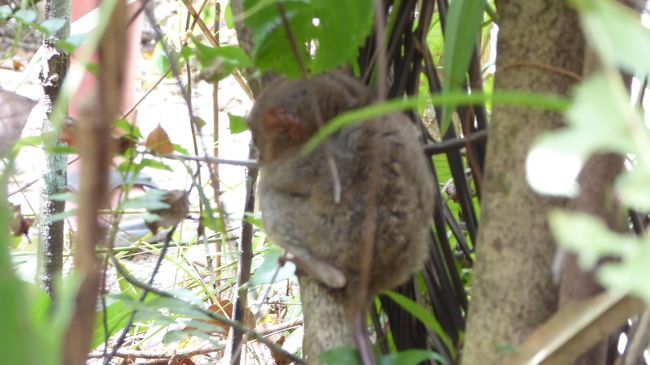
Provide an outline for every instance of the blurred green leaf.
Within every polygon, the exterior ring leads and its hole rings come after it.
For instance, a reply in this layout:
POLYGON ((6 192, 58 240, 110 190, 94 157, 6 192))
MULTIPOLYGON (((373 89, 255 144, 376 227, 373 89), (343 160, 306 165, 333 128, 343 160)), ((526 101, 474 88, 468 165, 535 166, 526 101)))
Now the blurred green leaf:
POLYGON ((549 223, 555 237, 561 245, 574 251, 579 252, 579 264, 585 269, 589 269, 594 267, 602 256, 617 256, 622 257, 632 255, 637 252, 639 242, 638 238, 628 234, 621 234, 610 231, 603 221, 593 216, 583 213, 570 213, 557 210, 552 212, 549 217, 549 223))
POLYGON ((169 208, 169 205, 163 202, 163 198, 166 193, 165 191, 156 189, 152 189, 147 191, 142 195, 136 197, 130 198, 123 202, 120 206, 121 209, 140 209, 155 210, 160 209, 169 208))
POLYGON ((44 34, 49 35, 51 35, 56 33, 60 30, 66 25, 66 21, 65 19, 55 18, 51 18, 46 20, 40 24, 40 27, 45 30, 44 34))
POLYGON ((629 72, 643 78, 650 75, 650 30, 642 25, 639 14, 631 9, 615 1, 595 0, 576 0, 581 16, 584 33, 589 42, 596 51, 600 59, 608 65, 617 65, 629 72))
POLYGON ((229 118, 229 127, 232 135, 233 134, 237 134, 245 131, 248 130, 248 126, 244 117, 231 114, 228 114, 229 118))
POLYGON ((147 167, 155 169, 169 171, 173 171, 173 169, 168 165, 160 161, 151 159, 146 159, 145 157, 139 164, 143 167, 147 167))
MULTIPOLYGON (((601 74, 596 74, 576 88, 574 101, 566 115, 570 127, 555 132, 551 132, 542 136, 533 148, 542 148, 577 157, 583 162, 592 153, 596 151, 606 151, 622 153, 630 152, 633 146, 630 142, 628 130, 622 120, 623 116, 630 114, 630 106, 626 92, 621 85, 613 85, 601 74)), ((642 123, 638 119, 637 123, 642 123)))
POLYGON ((650 211, 650 171, 640 166, 637 166, 633 169, 620 175, 617 180, 615 187, 622 202, 625 206, 642 212, 646 212, 650 211))
POLYGON ((360 360, 357 352, 355 348, 349 347, 340 347, 324 352, 318 355, 318 360, 326 365, 360 365, 360 360))
POLYGON ((229 0, 226 5, 225 7, 224 14, 224 21, 228 29, 234 29, 235 26, 233 18, 231 3, 231 1, 229 0))
POLYGON ((14 14, 14 18, 25 24, 30 24, 37 20, 37 14, 34 10, 22 9, 21 10, 17 10, 14 14))
POLYGON ((84 43, 88 38, 88 34, 83 33, 79 34, 74 34, 70 36, 64 40, 56 40, 56 46, 60 48, 64 51, 68 53, 72 53, 84 43))
POLYGON ((50 199, 54 201, 65 201, 76 202, 77 196, 77 194, 72 192, 67 192, 65 193, 53 194, 49 196, 50 199))
POLYGON ((0 20, 5 20, 9 18, 13 13, 12 9, 7 5, 4 5, 0 6, 0 20))
POLYGON ((303 147, 301 153, 306 154, 311 153, 325 138, 344 127, 388 114, 417 108, 422 102, 427 101, 434 105, 446 105, 450 104, 461 105, 483 105, 488 99, 497 104, 531 107, 559 112, 564 112, 569 106, 569 100, 556 96, 532 93, 500 91, 490 95, 480 93, 468 94, 461 92, 454 92, 432 95, 427 99, 426 95, 421 94, 417 97, 389 100, 385 102, 353 110, 339 115, 329 121, 312 136, 303 147))
POLYGON ((253 274, 250 280, 251 285, 271 284, 277 282, 288 279, 294 275, 296 267, 292 262, 286 261, 281 267, 280 260, 284 254, 283 250, 276 246, 274 247, 264 254, 264 259, 262 263, 253 274))
MULTIPOLYGON (((456 90, 460 90, 461 85, 466 81, 466 75, 475 46, 480 34, 480 30, 483 19, 483 15, 485 2, 480 0, 455 0, 450 2, 447 17, 445 28, 443 82, 443 92, 446 93, 456 90)), ((441 130, 441 134, 444 134, 449 126, 453 110, 456 105, 452 104, 447 104, 442 106, 441 130)))
POLYGON ((114 127, 124 132, 129 135, 133 136, 137 139, 143 137, 141 132, 139 128, 137 126, 125 119, 115 119, 113 123, 114 123, 114 127))
POLYGON ((447 361, 440 355, 434 352, 420 349, 411 349, 393 353, 385 354, 380 358, 379 365, 417 365, 428 360, 436 361, 443 364, 447 364, 447 361))
MULTIPOLYGON (((172 57, 175 64, 178 64, 179 54, 175 49, 172 43, 168 39, 167 37, 163 37, 160 41, 159 40, 154 48, 152 57, 154 61, 155 69, 159 75, 163 75, 167 73, 171 68, 171 64, 170 60, 168 56, 172 57)), ((167 77, 172 77, 171 74, 167 77)))

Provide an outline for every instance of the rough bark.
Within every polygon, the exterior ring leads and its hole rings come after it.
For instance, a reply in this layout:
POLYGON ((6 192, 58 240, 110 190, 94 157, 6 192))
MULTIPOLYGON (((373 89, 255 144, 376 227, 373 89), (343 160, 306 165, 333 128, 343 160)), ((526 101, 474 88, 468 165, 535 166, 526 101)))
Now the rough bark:
MULTIPOLYGON (((65 201, 58 201, 50 199, 52 195, 64 193, 66 189, 66 166, 67 156, 57 153, 45 153, 45 168, 41 177, 42 184, 41 191, 39 261, 39 280, 44 291, 52 297, 55 295, 54 284, 57 278, 61 276, 64 233, 64 220, 52 221, 48 218, 65 210, 65 201)), ((53 110, 64 78, 67 73, 69 58, 66 53, 56 48, 54 44, 57 39, 65 39, 69 34, 70 10, 70 0, 51 0, 46 2, 46 19, 58 18, 66 20, 66 25, 56 34, 51 37, 46 37, 43 42, 44 60, 40 76, 44 94, 41 102, 44 106, 45 114, 43 119, 42 132, 44 136, 50 136, 47 140, 51 147, 60 147, 63 143, 56 137, 57 129, 51 120, 53 110)))
MULTIPOLYGON (((464 364, 500 364, 508 351, 520 344, 533 329, 550 317, 557 307, 558 289, 552 279, 551 268, 555 247, 547 222, 548 210, 560 203, 534 193, 525 181, 525 162, 528 151, 535 138, 544 132, 559 127, 562 123, 561 115, 544 111, 498 105, 494 109, 488 144, 482 206, 482 220, 478 237, 475 279, 469 311, 467 335, 463 360, 464 364)), ((576 81, 558 70, 563 69, 579 74, 583 71, 584 42, 576 15, 563 0, 497 0, 496 4, 500 18, 495 89, 529 91, 565 95, 576 81)))
POLYGON ((352 308, 352 305, 346 305, 346 296, 343 291, 330 289, 321 283, 305 275, 299 275, 300 294, 303 307, 304 326, 303 353, 306 361, 310 364, 316 363, 316 356, 322 352, 343 346, 351 346, 355 343, 350 322, 350 315, 345 308, 352 308))

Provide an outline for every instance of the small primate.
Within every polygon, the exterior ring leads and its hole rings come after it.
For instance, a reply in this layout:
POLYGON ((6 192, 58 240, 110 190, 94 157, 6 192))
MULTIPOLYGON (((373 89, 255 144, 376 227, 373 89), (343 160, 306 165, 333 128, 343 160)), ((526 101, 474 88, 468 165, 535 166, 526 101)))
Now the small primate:
POLYGON ((375 205, 377 216, 367 291, 371 299, 379 290, 393 288, 405 282, 412 274, 421 269, 428 256, 428 244, 433 212, 434 190, 429 167, 421 148, 418 130, 406 116, 400 113, 392 114, 346 127, 329 137, 327 146, 322 145, 308 155, 300 154, 304 143, 317 131, 321 124, 347 111, 369 105, 373 99, 371 91, 359 81, 341 72, 334 72, 306 80, 291 81, 279 80, 269 85, 258 97, 247 121, 259 151, 260 170, 259 189, 260 206, 268 236, 294 256, 300 275, 308 275, 353 297, 358 290, 364 222, 367 212, 367 199, 373 159, 378 158, 375 205), (340 202, 335 199, 333 179, 327 158, 334 158, 341 189, 340 202), (374 146, 380 146, 382 153, 376 153, 374 146))

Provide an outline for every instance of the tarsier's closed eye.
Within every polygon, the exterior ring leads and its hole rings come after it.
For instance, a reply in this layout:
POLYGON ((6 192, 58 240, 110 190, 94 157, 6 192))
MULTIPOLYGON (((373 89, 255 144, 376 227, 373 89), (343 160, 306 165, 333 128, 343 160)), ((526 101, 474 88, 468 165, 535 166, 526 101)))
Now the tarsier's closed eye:
POLYGON ((275 106, 268 109, 264 114, 263 121, 265 128, 276 133, 284 135, 296 141, 303 140, 305 137, 305 128, 298 118, 286 112, 282 107, 275 106))

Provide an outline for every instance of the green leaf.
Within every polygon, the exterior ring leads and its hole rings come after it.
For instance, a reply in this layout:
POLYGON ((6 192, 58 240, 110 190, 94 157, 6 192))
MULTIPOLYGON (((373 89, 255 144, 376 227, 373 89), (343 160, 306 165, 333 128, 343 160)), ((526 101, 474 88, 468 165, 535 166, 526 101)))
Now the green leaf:
POLYGON ((168 165, 164 163, 157 160, 149 159, 143 159, 139 164, 143 167, 147 167, 160 170, 169 171, 173 171, 173 169, 168 165))
POLYGON ((91 347, 94 348, 105 342, 105 331, 107 331, 109 337, 121 330, 127 325, 132 311, 132 309, 120 301, 116 301, 106 306, 106 329, 104 328, 103 311, 101 310, 97 312, 91 342, 91 347))
POLYGON ((0 311, 0 340, 0 351, 3 355, 3 361, 12 364, 38 364, 41 359, 40 351, 34 351, 34 345, 35 333, 26 300, 24 287, 15 275, 10 258, 8 247, 5 243, 9 241, 9 230, 10 214, 5 195, 7 179, 10 168, 6 168, 3 172, 0 182, 0 243, 0 264, 0 311))
POLYGON ((236 69, 243 69, 252 66, 252 62, 244 50, 237 46, 210 47, 202 44, 196 40, 193 41, 195 46, 194 53, 202 66, 201 73, 201 78, 210 82, 214 82, 222 79, 229 75, 236 69))
POLYGON ((233 134, 237 134, 245 131, 248 130, 248 126, 244 117, 231 114, 228 114, 229 118, 229 127, 232 135, 233 134))
MULTIPOLYGON (((372 0, 349 1, 343 0, 283 0, 282 4, 300 57, 308 73, 312 75, 331 70, 356 59, 359 48, 365 40, 371 28, 373 15, 372 0), (314 53, 310 52, 309 44, 316 46, 314 53)), ((271 70, 295 79, 301 75, 301 69, 282 22, 275 2, 264 0, 246 0, 244 4, 248 15, 244 22, 252 30, 254 43, 253 58, 256 66, 263 70, 271 70)))
POLYGON ((78 48, 84 44, 88 38, 88 34, 75 34, 70 36, 64 40, 57 40, 55 43, 57 47, 70 54, 74 52, 78 48))
POLYGON ((63 212, 54 214, 48 217, 43 221, 48 222, 56 222, 64 220, 73 217, 77 215, 77 211, 75 210, 70 210, 63 212))
POLYGON ((623 204, 627 207, 629 207, 638 211, 646 212, 650 211, 650 171, 639 165, 637 165, 634 169, 619 176, 616 182, 616 190, 623 204))
POLYGON ((119 129, 129 135, 134 137, 138 139, 143 137, 141 132, 139 128, 137 126, 125 119, 117 119, 113 122, 115 128, 119 129))
POLYGON ((34 10, 30 10, 20 9, 22 10, 17 10, 14 14, 14 18, 25 24, 30 24, 36 21, 37 19, 37 14, 34 10))
MULTIPOLYGON (((583 161, 592 153, 596 151, 606 151, 622 153, 630 152, 634 145, 630 143, 629 132, 626 126, 622 121, 623 116, 630 114, 630 107, 627 94, 621 85, 612 85, 606 77, 601 74, 597 74, 576 88, 574 102, 566 114, 569 127, 558 131, 545 134, 539 139, 533 148, 541 148, 576 157, 583 161)), ((639 118, 638 114, 633 115, 639 118)), ((636 123, 641 123, 639 119, 636 123)))
MULTIPOLYGON (((443 92, 447 93, 455 90, 459 90, 464 81, 478 37, 483 18, 485 2, 480 0, 455 0, 450 2, 446 20, 445 31, 443 81, 443 92)), ((441 128, 441 133, 444 134, 449 126, 453 109, 456 107, 453 104, 443 105, 442 111, 441 128)))
POLYGON ((145 194, 136 197, 130 198, 123 202, 120 207, 122 209, 141 209, 154 210, 168 208, 170 206, 162 201, 166 192, 162 190, 153 189, 145 192, 145 194))
POLYGON ((66 20, 64 19, 56 18, 52 18, 46 20, 40 24, 41 28, 45 30, 44 34, 50 35, 54 34, 61 30, 66 24, 66 20))
POLYGON ((228 0, 225 7, 224 12, 224 21, 228 29, 234 29, 235 25, 233 18, 232 9, 230 0, 228 0))
POLYGON ((650 75, 650 63, 646 62, 650 59, 650 30, 641 25, 641 18, 638 13, 614 1, 592 0, 576 1, 579 7, 584 33, 589 42, 596 51, 599 57, 607 65, 618 65, 627 71, 643 78, 650 75))
POLYGON ((382 293, 389 297, 417 319, 429 329, 437 335, 445 345, 454 358, 455 356, 455 348, 447 334, 445 332, 440 324, 433 314, 423 308, 412 300, 398 293, 391 291, 385 291, 382 293))
MULTIPOLYGON (((254 8, 260 9, 251 14, 244 21, 245 25, 250 29, 253 35, 253 60, 256 66, 262 70, 272 70, 278 73, 283 74, 291 78, 298 78, 301 74, 300 65, 295 57, 276 6, 275 2, 262 0, 245 0, 244 5, 247 12, 254 8)), ((295 0, 282 1, 288 21, 296 42, 301 59, 305 63, 309 61, 309 54, 306 45, 313 34, 313 10, 307 1, 295 0)))
POLYGON ((294 275, 296 267, 292 262, 285 261, 284 265, 280 266, 280 259, 285 253, 278 247, 274 247, 265 254, 263 262, 257 269, 252 276, 250 280, 251 285, 272 284, 289 278, 294 275))
POLYGON ((428 360, 433 360, 443 364, 447 364, 446 359, 440 355, 434 352, 420 349, 412 349, 384 355, 380 358, 379 365, 417 365, 428 360))
POLYGON ((13 13, 12 9, 7 5, 4 5, 0 6, 0 20, 5 20, 9 18, 13 13))
POLYGON ((326 365, 360 365, 360 360, 358 354, 355 348, 349 347, 340 347, 324 352, 318 355, 318 361, 326 365))
POLYGON ((561 245, 578 253, 579 263, 584 269, 588 269, 592 268, 597 264, 599 259, 604 256, 630 256, 636 253, 640 243, 637 237, 627 234, 621 234, 610 231, 603 221, 593 216, 583 213, 569 213, 558 210, 551 212, 549 219, 549 223, 552 231, 555 237, 561 245))
POLYGON ((317 41, 318 48, 310 69, 313 75, 332 70, 355 59, 358 54, 358 50, 363 44, 371 30, 374 12, 372 0, 312 0, 311 3, 314 10, 314 15, 319 21, 315 29, 315 37, 317 41))
POLYGON ((303 147, 301 153, 309 154, 324 140, 330 135, 344 127, 388 114, 417 108, 422 102, 427 101, 434 105, 446 105, 450 104, 461 105, 481 105, 490 99, 492 103, 537 108, 560 112, 564 112, 570 104, 565 98, 549 95, 530 93, 501 91, 490 95, 478 93, 468 94, 461 92, 455 92, 431 95, 430 99, 425 100, 426 96, 422 94, 416 97, 389 100, 385 102, 354 110, 341 114, 329 121, 312 136, 303 147))
POLYGON ((171 67, 171 63, 168 54, 172 57, 173 60, 177 65, 179 57, 179 54, 174 48, 173 44, 169 41, 167 37, 164 37, 155 45, 152 57, 154 61, 155 68, 159 75, 163 75, 168 72, 171 67))
POLYGON ((50 199, 54 201, 65 201, 76 202, 77 198, 77 194, 72 192, 67 192, 65 193, 53 194, 49 196, 49 200, 50 199))

